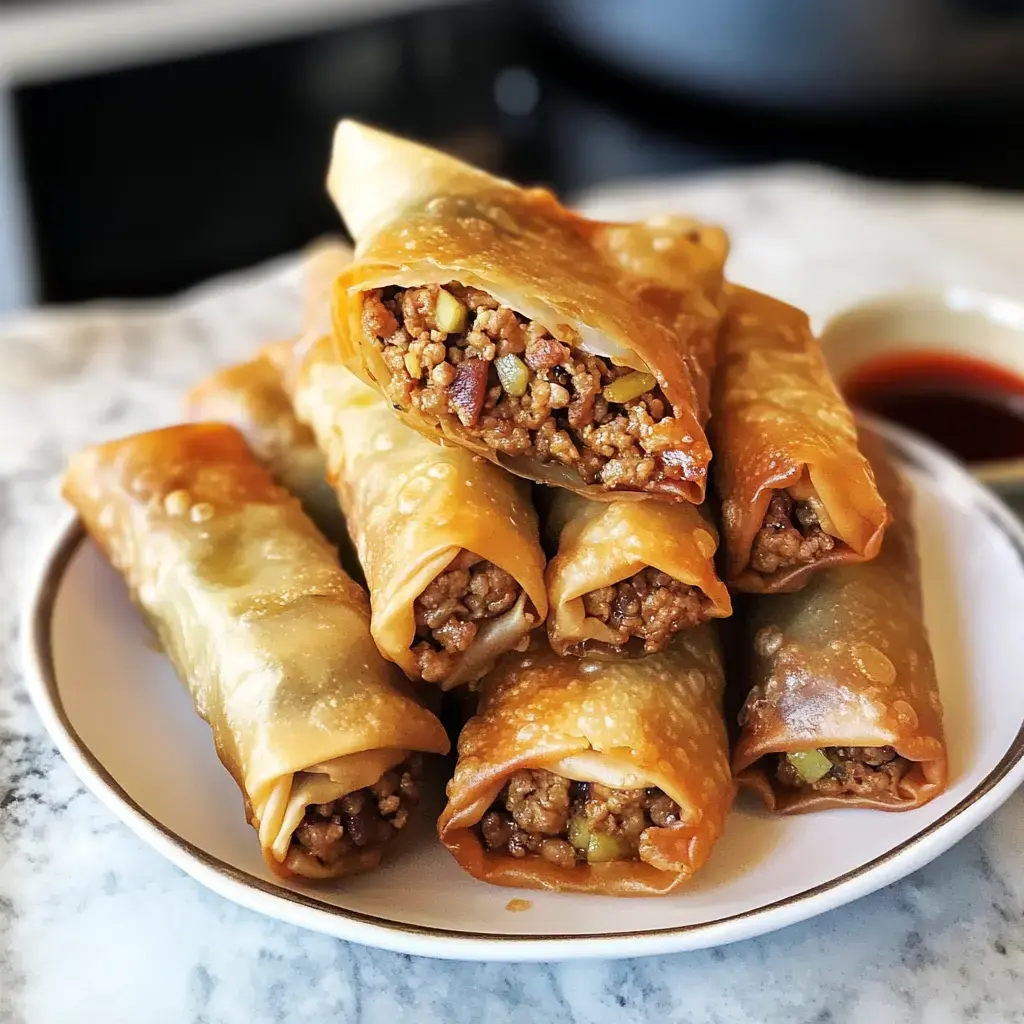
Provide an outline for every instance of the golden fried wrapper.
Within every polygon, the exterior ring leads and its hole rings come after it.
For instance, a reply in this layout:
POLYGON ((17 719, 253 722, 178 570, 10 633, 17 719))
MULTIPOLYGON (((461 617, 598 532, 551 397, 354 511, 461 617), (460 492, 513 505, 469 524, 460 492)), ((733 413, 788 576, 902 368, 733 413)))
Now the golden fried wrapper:
POLYGON ((877 489, 870 466, 859 449, 853 417, 831 378, 804 312, 763 294, 737 287, 727 289, 727 313, 720 336, 719 366, 714 395, 715 482, 722 502, 722 532, 726 558, 726 582, 736 589, 755 593, 793 590, 805 585, 810 574, 827 567, 874 558, 880 548, 887 520, 886 507, 877 489), (751 562, 752 550, 774 492, 785 490, 812 502, 823 530, 835 542, 831 550, 797 564, 783 565, 770 572, 756 571, 751 562))
POLYGON ((544 516, 544 530, 551 548, 557 550, 546 571, 549 607, 548 630, 551 647, 559 654, 637 653, 636 637, 624 644, 618 632, 601 619, 587 613, 583 596, 628 579, 651 567, 701 592, 702 614, 709 619, 730 616, 732 608, 728 591, 716 574, 714 561, 718 534, 711 520, 691 503, 621 501, 596 502, 563 489, 550 490, 544 516))
POLYGON ((878 482, 893 517, 879 555, 873 561, 826 570, 811 577, 805 589, 795 593, 754 598, 746 630, 749 692, 741 716, 741 731, 732 762, 739 781, 757 791, 771 809, 782 814, 850 805, 900 811, 918 807, 942 793, 948 781, 940 696, 923 616, 920 574, 908 490, 889 462, 880 441, 865 438, 878 482), (784 786, 775 777, 772 755, 837 747, 888 747, 913 763, 892 792, 832 795, 784 786))
POLYGON ((240 788, 267 863, 276 873, 314 878, 333 877, 373 867, 382 857, 380 844, 353 849, 328 865, 291 843, 307 806, 333 801, 373 783, 414 751, 446 753, 449 743, 440 722, 415 699, 401 675, 379 655, 369 634, 369 614, 365 594, 340 570, 335 551, 317 531, 293 497, 275 483, 235 429, 214 423, 162 429, 90 448, 73 457, 64 479, 64 496, 77 508, 88 530, 126 580, 134 601, 146 615, 192 696, 197 712, 210 724, 218 756, 240 788))
POLYGON ((267 467, 277 481, 300 500, 306 512, 324 534, 335 542, 345 537, 345 526, 334 490, 326 481, 326 464, 310 428, 297 419, 277 368, 267 359, 261 357, 216 372, 188 391, 184 402, 187 419, 198 422, 224 422, 236 427, 243 435, 252 450, 267 467))
MULTIPOLYGON (((369 382, 388 395, 392 376, 379 345, 365 333, 362 319, 364 293, 374 289, 457 282, 478 289, 545 328, 573 350, 652 374, 672 413, 645 427, 639 445, 658 467, 645 484, 627 486, 633 491, 702 502, 710 450, 704 433, 727 246, 725 233, 685 218, 665 217, 642 224, 612 224, 590 221, 565 209, 549 191, 521 188, 436 151, 350 121, 342 121, 336 132, 327 188, 357 243, 356 260, 340 277, 334 291, 335 334, 344 359, 369 382)), ((588 484, 567 464, 543 461, 535 452, 515 455, 496 449, 468 430, 453 410, 416 407, 407 394, 397 410, 409 424, 433 439, 449 439, 521 476, 600 497, 627 488, 613 479, 588 484)))
POLYGON ((412 678, 422 677, 416 653, 416 601, 464 552, 480 557, 510 574, 522 590, 512 607, 495 617, 479 620, 474 639, 439 683, 444 690, 479 679, 504 652, 520 644, 548 613, 543 576, 545 561, 527 485, 460 447, 431 443, 396 417, 385 401, 337 360, 329 337, 302 343, 292 350, 300 368, 292 374, 294 406, 299 417, 310 425, 327 459, 329 477, 337 491, 370 593, 373 636, 383 654, 398 664, 412 678))
POLYGON ((609 661, 558 657, 539 636, 526 653, 509 653, 483 683, 479 708, 459 736, 457 768, 447 788, 448 803, 438 823, 440 838, 462 867, 474 877, 497 885, 624 896, 660 895, 679 888, 705 863, 721 833, 734 796, 722 706, 724 682, 717 641, 712 627, 706 625, 680 634, 666 651, 646 658, 609 661), (681 821, 668 827, 649 826, 640 836, 639 858, 562 867, 535 854, 521 858, 485 849, 476 827, 516 770, 542 768, 578 781, 597 782, 613 788, 658 787, 681 807, 681 821))

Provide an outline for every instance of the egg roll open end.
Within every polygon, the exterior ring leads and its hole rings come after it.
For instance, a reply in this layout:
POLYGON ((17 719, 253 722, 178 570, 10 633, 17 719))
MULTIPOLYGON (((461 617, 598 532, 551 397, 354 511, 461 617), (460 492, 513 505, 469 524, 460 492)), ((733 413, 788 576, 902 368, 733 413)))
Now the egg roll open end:
POLYGON ((705 863, 723 827, 734 793, 720 702, 724 684, 713 632, 706 625, 676 639, 666 651, 643 659, 610 662, 559 657, 538 637, 527 652, 506 655, 482 685, 480 705, 460 735, 458 764, 447 790, 449 801, 439 821, 439 836, 462 867, 475 877, 493 884, 617 895, 657 895, 682 886, 705 863))
POLYGON ((892 519, 878 554, 872 561, 851 562, 810 577, 802 591, 751 597, 745 608, 743 670, 748 688, 732 763, 738 781, 756 791, 772 811, 788 813, 846 806, 904 810, 923 805, 946 789, 948 770, 938 681, 926 626, 909 487, 893 465, 880 438, 862 429, 861 443, 870 460, 892 519))
POLYGON ((430 437, 456 443, 526 478, 593 494, 629 493, 702 502, 711 453, 705 433, 727 242, 723 231, 673 216, 631 225, 593 222, 564 208, 550 192, 516 186, 437 151, 348 120, 336 129, 327 188, 357 242, 356 262, 340 276, 334 290, 334 336, 343 359, 386 397, 409 424, 430 437))
POLYGON ((276 871, 314 879, 337 876, 372 866, 409 815, 418 794, 419 755, 449 751, 447 733, 398 670, 379 655, 371 637, 367 595, 340 568, 337 553, 231 426, 207 423, 170 427, 95 446, 72 456, 63 482, 64 496, 77 508, 88 531, 124 577, 132 598, 150 623, 191 696, 196 711, 209 725, 217 755, 238 786, 267 863, 276 871))

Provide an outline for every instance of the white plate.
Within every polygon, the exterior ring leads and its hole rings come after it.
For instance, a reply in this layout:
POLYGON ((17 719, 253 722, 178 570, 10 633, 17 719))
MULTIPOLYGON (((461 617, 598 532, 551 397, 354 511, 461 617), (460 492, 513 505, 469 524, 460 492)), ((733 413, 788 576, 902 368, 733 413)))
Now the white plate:
POLYGON ((477 882, 461 872, 434 837, 428 817, 379 871, 323 888, 283 883, 267 872, 244 816, 238 790, 215 756, 211 738, 165 658, 154 650, 120 580, 74 522, 66 526, 49 553, 25 623, 25 653, 30 692, 55 743, 85 784, 140 837, 211 890, 256 911, 349 940, 413 954, 483 960, 547 960, 644 955, 712 946, 760 934, 835 908, 894 881, 931 860, 980 823, 1008 797, 1024 775, 1024 632, 1009 623, 1024 605, 1024 530, 1003 505, 949 459, 910 436, 888 429, 894 451, 914 486, 929 626, 945 704, 951 771, 951 789, 925 808, 900 814, 853 810, 775 819, 742 798, 711 861, 686 892, 663 898, 631 900, 505 890, 477 882), (513 897, 530 900, 529 910, 513 913, 505 908, 513 897))

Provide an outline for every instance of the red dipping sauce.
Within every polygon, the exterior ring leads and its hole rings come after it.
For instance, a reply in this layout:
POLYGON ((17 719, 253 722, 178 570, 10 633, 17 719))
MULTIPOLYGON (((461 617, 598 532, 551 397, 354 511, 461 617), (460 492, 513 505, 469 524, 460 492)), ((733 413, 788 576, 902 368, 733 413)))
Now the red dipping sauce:
POLYGON ((967 462, 985 462, 1024 457, 1024 380, 1012 372, 972 357, 931 350, 921 350, 877 357, 853 370, 841 383, 842 392, 853 405, 924 434, 967 462))

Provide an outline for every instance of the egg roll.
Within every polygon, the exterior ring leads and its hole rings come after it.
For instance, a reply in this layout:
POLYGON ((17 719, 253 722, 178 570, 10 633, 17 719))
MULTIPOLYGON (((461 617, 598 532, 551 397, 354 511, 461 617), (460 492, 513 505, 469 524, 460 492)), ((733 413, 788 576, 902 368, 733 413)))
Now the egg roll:
POLYGON ((337 492, 368 587, 372 610, 371 632, 381 652, 414 678, 448 689, 478 680, 503 652, 525 643, 531 630, 545 621, 548 606, 543 577, 545 561, 528 486, 461 447, 433 444, 397 418, 381 396, 358 379, 337 359, 329 336, 297 344, 291 351, 300 368, 290 375, 296 414, 311 427, 327 459, 328 475, 337 492))
POLYGON ((521 188, 429 148, 344 120, 335 135, 327 187, 357 244, 355 261, 336 281, 333 306, 337 343, 344 359, 389 400, 408 423, 431 438, 451 441, 524 477, 599 497, 627 493, 702 502, 711 453, 704 430, 728 242, 723 232, 685 217, 663 217, 639 225, 594 222, 568 211, 548 190, 521 188))
POLYGON ((866 807, 895 811, 921 806, 941 793, 947 785, 947 762, 939 691, 924 619, 920 576, 908 488, 889 462, 880 440, 869 440, 872 464, 893 519, 876 560, 818 572, 800 592, 751 598, 749 619, 745 622, 748 694, 740 716, 740 733, 733 760, 738 781, 756 791, 773 811, 790 813, 838 807, 866 807))
POLYGON ((712 522, 695 505, 680 502, 594 501, 564 489, 549 489, 543 503, 545 536, 554 554, 546 570, 549 607, 548 629, 551 646, 559 655, 646 655, 663 650, 678 632, 731 614, 731 599, 714 566, 718 534, 712 522))
POLYGON ((448 803, 437 825, 443 842, 463 869, 478 879, 504 886, 625 896, 657 895, 678 889, 705 863, 721 833, 734 796, 722 704, 724 682, 717 640, 710 625, 680 633, 666 650, 645 658, 610 661, 558 657, 538 633, 527 652, 508 654, 482 683, 479 709, 458 738, 458 763, 447 789, 448 803))
POLYGON ((277 368, 267 358, 258 358, 217 371, 190 390, 185 397, 185 414, 191 421, 220 421, 236 427, 244 436, 251 449, 266 466, 277 481, 299 499, 308 515, 328 538, 336 542, 345 537, 345 526, 334 490, 326 480, 326 464, 310 428, 297 419, 277 368))
POLYGON ((715 481, 720 496, 726 584, 737 590, 754 593, 790 591, 804 586, 812 574, 825 568, 874 558, 879 551, 887 520, 886 505, 879 494, 870 465, 859 448, 853 416, 829 375, 821 350, 804 312, 768 296, 743 288, 728 288, 714 398, 715 481))
POLYGON ((340 569, 335 552, 288 492, 276 484, 235 429, 217 423, 167 428, 90 448, 72 457, 63 484, 64 496, 77 508, 88 531, 125 578, 134 601, 148 619, 213 734, 217 754, 238 785, 266 862, 276 874, 322 880, 374 867, 414 809, 419 794, 422 753, 446 753, 449 743, 439 720, 419 703, 401 674, 378 654, 369 632, 369 611, 365 594, 340 569))

